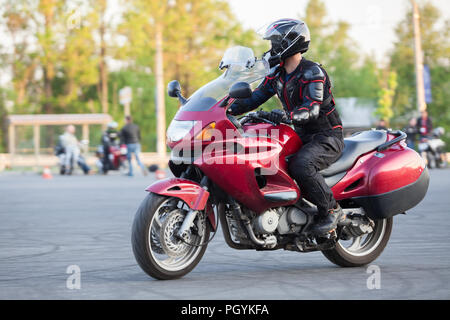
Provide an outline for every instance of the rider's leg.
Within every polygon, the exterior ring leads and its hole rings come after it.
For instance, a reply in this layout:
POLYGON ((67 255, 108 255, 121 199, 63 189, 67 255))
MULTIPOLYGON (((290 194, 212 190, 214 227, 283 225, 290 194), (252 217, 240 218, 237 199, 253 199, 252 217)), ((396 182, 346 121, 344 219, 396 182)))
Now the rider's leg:
POLYGON ((342 138, 332 135, 328 136, 321 134, 316 134, 312 139, 301 148, 299 152, 292 157, 289 163, 289 169, 292 176, 297 182, 302 190, 307 196, 309 200, 317 206, 320 220, 317 226, 320 232, 324 231, 325 233, 335 228, 335 225, 339 219, 342 212, 334 199, 333 194, 330 188, 325 182, 324 178, 319 172, 334 163, 340 156, 344 146, 342 138))
POLYGON ((76 148, 72 146, 69 146, 65 148, 66 152, 65 157, 65 165, 66 173, 69 175, 71 175, 74 168, 74 166, 76 162, 75 154, 76 150, 76 148))
POLYGON ((129 165, 129 170, 128 174, 129 176, 133 176, 133 170, 131 158, 132 158, 132 153, 134 153, 135 148, 135 144, 127 144, 127 158, 129 165))
POLYGON ((111 161, 109 158, 109 153, 110 155, 109 148, 109 144, 104 143, 103 146, 103 157, 102 161, 103 167, 103 171, 106 172, 111 169, 112 169, 111 161))
POLYGON ((142 171, 144 175, 147 175, 147 171, 145 165, 141 162, 140 157, 141 146, 140 143, 136 143, 136 147, 134 152, 136 160, 139 166, 140 166, 142 171))

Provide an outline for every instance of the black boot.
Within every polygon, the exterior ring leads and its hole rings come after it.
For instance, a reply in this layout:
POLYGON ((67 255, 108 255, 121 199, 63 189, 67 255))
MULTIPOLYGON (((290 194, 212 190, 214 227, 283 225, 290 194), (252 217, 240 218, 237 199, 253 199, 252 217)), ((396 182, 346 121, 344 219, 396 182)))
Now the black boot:
POLYGON ((312 226, 312 232, 316 235, 324 235, 336 229, 338 222, 342 220, 345 216, 343 212, 341 207, 337 203, 337 207, 333 209, 328 210, 327 215, 324 216, 320 218, 316 224, 312 226))

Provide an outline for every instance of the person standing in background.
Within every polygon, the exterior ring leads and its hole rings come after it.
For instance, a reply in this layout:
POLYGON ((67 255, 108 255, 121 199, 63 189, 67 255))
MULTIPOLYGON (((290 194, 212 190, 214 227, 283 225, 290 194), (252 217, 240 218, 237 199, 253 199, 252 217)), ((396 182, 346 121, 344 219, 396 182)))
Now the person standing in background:
POLYGON ((415 118, 411 118, 413 119, 410 119, 409 124, 408 126, 404 128, 404 132, 407 134, 406 143, 409 148, 414 149, 415 149, 415 145, 417 138, 418 131, 417 126, 417 121, 415 118))
POLYGON ((377 125, 376 130, 387 130, 386 123, 387 122, 383 119, 379 120, 379 121, 377 125))
POLYGON ((432 121, 430 117, 429 118, 428 113, 426 110, 422 110, 424 111, 421 111, 421 115, 417 120, 417 128, 419 132, 421 138, 426 138, 430 133, 431 135, 432 127, 432 121))
POLYGON ((141 168, 144 175, 148 175, 145 167, 141 161, 139 156, 141 151, 140 138, 141 140, 140 131, 138 125, 134 124, 130 115, 125 117, 126 125, 122 128, 120 132, 121 142, 127 146, 127 157, 129 164, 129 171, 128 176, 133 176, 133 170, 131 158, 133 153, 134 153, 136 160, 138 164, 141 168))

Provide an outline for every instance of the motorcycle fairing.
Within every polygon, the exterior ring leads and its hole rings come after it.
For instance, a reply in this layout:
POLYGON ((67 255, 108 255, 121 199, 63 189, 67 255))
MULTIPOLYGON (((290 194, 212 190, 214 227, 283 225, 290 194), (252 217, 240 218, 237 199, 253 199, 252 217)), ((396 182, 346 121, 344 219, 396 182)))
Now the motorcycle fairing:
POLYGON ((211 205, 208 201, 209 197, 209 192, 203 188, 196 182, 190 180, 179 178, 168 178, 156 182, 146 188, 145 191, 165 196, 178 198, 186 203, 191 209, 200 211, 205 209, 209 220, 214 230, 216 229, 216 223, 213 209, 211 205))
POLYGON ((178 178, 168 178, 156 182, 149 186, 144 190, 155 193, 161 195, 178 198, 184 201, 191 209, 196 210, 204 210, 209 196, 209 192, 204 189, 198 183, 186 179, 178 178))
POLYGON ((244 133, 231 141, 224 140, 217 143, 219 147, 214 149, 213 143, 209 147, 210 152, 205 149, 202 156, 193 161, 195 165, 216 184, 229 195, 256 213, 261 213, 270 208, 278 206, 285 206, 294 204, 300 198, 300 190, 289 174, 285 157, 299 149, 301 145, 301 139, 294 133, 292 128, 286 125, 274 126, 266 124, 256 124, 243 126, 244 133), (225 148, 219 148, 223 145, 235 145, 239 151, 231 152, 225 148), (265 178, 264 185, 259 184, 257 177, 260 172, 265 178), (270 138, 272 130, 277 130, 277 139, 270 138))

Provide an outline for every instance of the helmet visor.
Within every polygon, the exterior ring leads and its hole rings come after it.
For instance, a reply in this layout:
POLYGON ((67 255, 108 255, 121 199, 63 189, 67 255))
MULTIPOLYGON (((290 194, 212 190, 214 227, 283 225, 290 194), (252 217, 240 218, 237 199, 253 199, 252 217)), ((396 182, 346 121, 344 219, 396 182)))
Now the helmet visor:
MULTIPOLYGON (((303 32, 302 32, 305 25, 302 23, 298 23, 298 20, 290 19, 285 19, 267 24, 258 29, 258 34, 265 40, 270 40, 272 47, 271 52, 274 54, 281 54, 286 51, 294 44, 299 40, 303 32)), ((309 39, 305 39, 305 41, 309 41, 309 39)))

